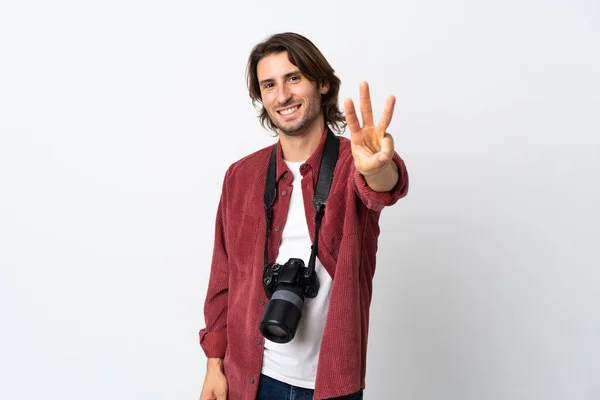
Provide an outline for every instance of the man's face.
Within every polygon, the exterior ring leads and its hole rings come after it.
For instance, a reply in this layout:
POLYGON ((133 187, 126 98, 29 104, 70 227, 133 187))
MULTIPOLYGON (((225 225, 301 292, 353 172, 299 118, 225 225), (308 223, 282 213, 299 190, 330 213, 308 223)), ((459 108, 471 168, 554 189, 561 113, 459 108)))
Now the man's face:
POLYGON ((257 63, 257 73, 263 105, 273 123, 283 133, 290 136, 299 136, 305 134, 310 126, 321 114, 321 95, 327 93, 329 85, 319 85, 302 75, 298 68, 289 61, 287 52, 283 52, 266 56, 257 63))

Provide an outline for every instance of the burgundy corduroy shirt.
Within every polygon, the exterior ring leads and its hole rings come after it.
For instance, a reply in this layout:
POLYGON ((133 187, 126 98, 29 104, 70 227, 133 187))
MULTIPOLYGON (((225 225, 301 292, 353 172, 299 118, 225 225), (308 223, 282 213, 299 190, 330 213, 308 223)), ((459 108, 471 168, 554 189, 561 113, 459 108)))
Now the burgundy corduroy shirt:
MULTIPOLYGON (((216 219, 215 240, 209 284, 204 308, 206 327, 200 331, 200 343, 207 357, 223 358, 230 400, 255 400, 262 364, 264 339, 259 330, 259 324, 267 301, 262 284, 264 261, 265 222, 263 197, 267 166, 273 146, 268 146, 232 164, 226 173, 216 219)), ((341 137, 339 155, 320 233, 318 256, 333 280, 329 305, 318 362, 314 396, 315 400, 345 395, 356 392, 365 386, 367 340, 373 276, 375 268, 380 213, 384 206, 392 205, 408 192, 408 177, 404 163, 396 153, 393 159, 399 169, 399 182, 391 192, 376 192, 369 188, 363 176, 355 170, 349 139, 341 137)), ((283 160, 281 146, 278 146, 277 169, 277 197, 273 206, 273 222, 269 240, 269 262, 275 262, 285 224, 292 186, 292 175, 283 160)), ((301 167, 303 200, 309 232, 313 242, 315 213, 312 201, 326 136, 324 133, 318 148, 301 167)), ((295 256, 308 262, 309 247, 305 253, 295 256)))

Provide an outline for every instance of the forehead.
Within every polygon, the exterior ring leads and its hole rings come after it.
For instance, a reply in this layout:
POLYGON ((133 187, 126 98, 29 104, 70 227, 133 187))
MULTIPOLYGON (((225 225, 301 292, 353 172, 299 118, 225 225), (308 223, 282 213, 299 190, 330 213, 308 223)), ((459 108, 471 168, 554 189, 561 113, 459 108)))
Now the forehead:
POLYGON ((299 69, 289 61, 287 52, 282 52, 280 53, 267 55, 260 60, 257 65, 257 76, 259 81, 266 79, 274 79, 280 76, 282 76, 290 72, 299 69))

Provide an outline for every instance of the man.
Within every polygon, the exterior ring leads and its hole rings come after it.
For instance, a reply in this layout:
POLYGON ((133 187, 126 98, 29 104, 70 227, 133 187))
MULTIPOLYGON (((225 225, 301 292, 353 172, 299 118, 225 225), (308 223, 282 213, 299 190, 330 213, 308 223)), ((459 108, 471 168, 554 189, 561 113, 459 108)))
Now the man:
POLYGON ((345 119, 338 107, 339 80, 325 58, 312 42, 297 33, 275 34, 255 47, 249 57, 247 72, 248 87, 253 103, 262 105, 260 116, 261 123, 278 134, 278 143, 248 156, 231 165, 226 174, 217 213, 214 250, 205 310, 206 328, 200 331, 200 343, 208 359, 207 371, 200 399, 255 399, 330 398, 361 399, 365 381, 367 338, 380 213, 384 206, 392 205, 407 193, 408 178, 404 163, 394 151, 394 141, 386 131, 391 120, 395 101, 393 95, 387 98, 382 119, 374 125, 368 85, 364 81, 360 86, 361 127, 351 99, 345 101, 345 119), (315 269, 320 285, 316 296, 305 300, 296 334, 287 344, 266 340, 259 328, 268 301, 262 279, 266 261, 283 265, 291 258, 308 259, 315 234, 317 212, 312 204, 327 137, 344 130, 347 123, 351 133, 351 140, 339 136, 339 151, 320 229, 315 269), (275 145, 276 156, 276 197, 272 207, 272 224, 267 225, 264 200, 268 166, 275 145))

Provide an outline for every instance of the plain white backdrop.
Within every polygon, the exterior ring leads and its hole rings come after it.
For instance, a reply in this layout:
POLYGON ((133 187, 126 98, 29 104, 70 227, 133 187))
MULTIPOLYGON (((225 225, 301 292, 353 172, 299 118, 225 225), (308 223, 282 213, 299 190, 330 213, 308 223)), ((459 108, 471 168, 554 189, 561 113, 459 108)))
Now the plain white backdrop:
POLYGON ((596 1, 331 1, 275 2, 121 1, 6 1, 0 7, 0 398, 4 400, 197 399, 205 373, 205 358, 198 344, 197 331, 204 326, 202 308, 208 279, 215 213, 225 169, 238 158, 274 142, 259 125, 245 86, 245 63, 252 46, 274 32, 295 31, 308 37, 322 50, 342 80, 341 96, 357 99, 359 81, 369 80, 376 114, 380 114, 387 94, 397 95, 397 105, 390 131, 411 175, 409 196, 382 213, 378 268, 375 278, 365 399, 454 400, 591 400, 600 399, 600 159, 600 7, 596 1))

